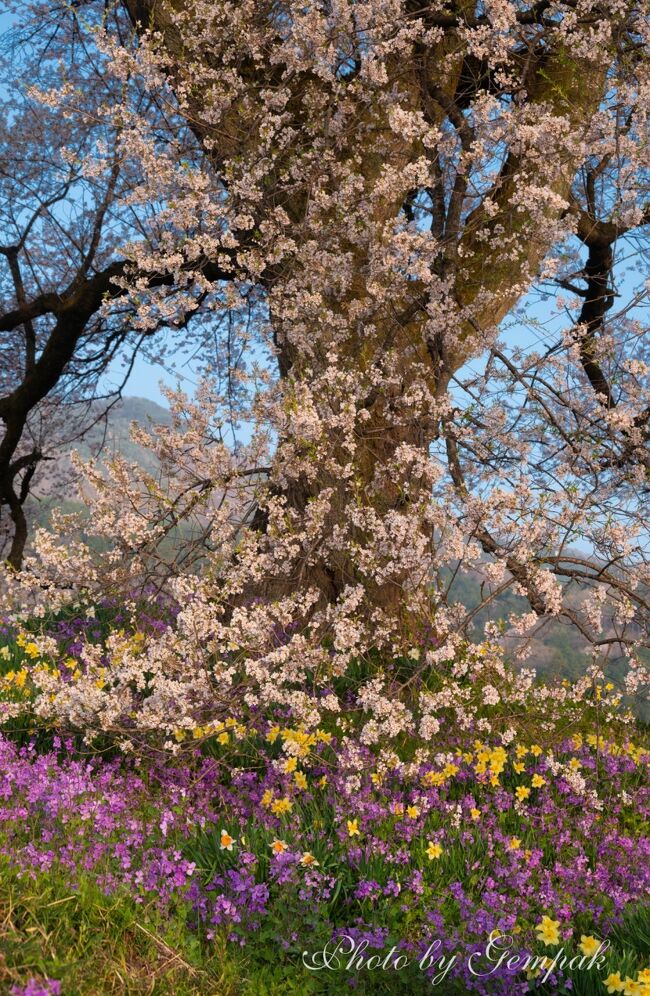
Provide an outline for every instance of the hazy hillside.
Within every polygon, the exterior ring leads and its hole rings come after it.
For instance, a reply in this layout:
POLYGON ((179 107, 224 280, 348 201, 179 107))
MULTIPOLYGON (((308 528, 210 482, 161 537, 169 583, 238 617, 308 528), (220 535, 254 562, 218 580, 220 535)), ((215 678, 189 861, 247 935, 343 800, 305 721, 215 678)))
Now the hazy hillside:
POLYGON ((169 411, 153 401, 138 397, 127 397, 117 404, 110 412, 106 426, 99 424, 93 428, 82 444, 76 447, 84 458, 94 458, 99 451, 99 459, 107 459, 115 453, 121 454, 127 460, 150 469, 154 469, 154 462, 149 452, 131 440, 129 433, 129 425, 134 422, 146 425, 150 423, 168 424, 172 421, 169 411))
POLYGON ((47 468, 48 472, 40 479, 37 490, 40 495, 51 494, 54 489, 54 480, 62 478, 64 469, 70 466, 69 453, 75 449, 84 460, 109 460, 114 454, 120 454, 129 461, 152 470, 154 469, 154 462, 149 452, 131 440, 129 432, 130 423, 135 422, 145 425, 152 423, 167 424, 172 420, 169 411, 152 401, 138 397, 126 397, 117 402, 108 414, 107 418, 98 422, 88 432, 82 440, 65 448, 61 457, 47 468))
MULTIPOLYGON (((538 673, 546 679, 557 677, 577 680, 583 673, 591 658, 587 642, 573 625, 566 620, 547 619, 542 631, 530 642, 531 652, 525 666, 533 666, 538 673)), ((501 595, 476 615, 471 635, 478 640, 487 621, 506 621, 509 615, 527 611, 529 606, 523 598, 509 592, 501 595)), ((457 576, 451 590, 451 598, 460 602, 469 609, 475 608, 480 602, 480 583, 477 577, 469 573, 457 576)), ((624 657, 613 653, 604 665, 606 676, 617 688, 622 690, 624 677, 628 670, 628 663, 624 657)), ((650 705, 645 698, 636 697, 628 703, 643 721, 650 722, 650 705)), ((646 664, 650 663, 650 654, 641 651, 646 664)), ((506 637, 503 642, 507 649, 510 640, 506 637)))
MULTIPOLYGON (((151 472, 155 471, 155 460, 149 452, 131 440, 128 428, 133 421, 142 424, 167 424, 172 420, 169 411, 153 401, 138 397, 125 397, 115 404, 107 416, 92 427, 83 439, 64 448, 60 456, 44 465, 27 505, 28 517, 32 523, 46 524, 52 507, 62 507, 68 511, 79 506, 76 500, 76 476, 71 464, 70 453, 75 449, 84 460, 101 462, 109 460, 118 453, 132 464, 141 466, 151 472)), ((102 410, 98 406, 97 415, 102 410)))

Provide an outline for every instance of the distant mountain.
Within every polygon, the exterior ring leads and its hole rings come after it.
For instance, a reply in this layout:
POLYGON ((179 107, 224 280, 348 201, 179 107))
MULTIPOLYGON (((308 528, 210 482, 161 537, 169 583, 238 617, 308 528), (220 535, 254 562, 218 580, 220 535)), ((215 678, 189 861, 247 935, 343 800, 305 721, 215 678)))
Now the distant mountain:
POLYGON ((130 423, 135 422, 142 425, 153 424, 171 425, 171 415, 169 411, 153 401, 139 397, 125 397, 110 410, 105 424, 100 423, 93 427, 84 439, 75 447, 84 459, 108 459, 116 453, 135 464, 148 467, 153 464, 151 455, 142 447, 132 441, 129 433, 130 423))
POLYGON ((100 418, 104 409, 98 402, 87 418, 90 423, 95 416, 99 419, 80 440, 63 447, 59 455, 44 464, 26 506, 31 523, 46 524, 52 507, 60 507, 68 511, 79 506, 76 496, 76 474, 71 464, 70 453, 76 450, 84 461, 104 463, 119 454, 130 463, 141 467, 150 472, 156 472, 156 462, 151 453, 131 439, 129 430, 132 421, 142 425, 171 424, 171 413, 153 401, 139 397, 124 397, 109 410, 105 418, 100 418))
MULTIPOLYGON (((120 455, 129 462, 153 470, 156 462, 149 452, 130 438, 130 424, 135 422, 145 426, 149 424, 171 424, 171 413, 153 401, 139 397, 125 397, 116 403, 110 410, 106 418, 95 424, 79 442, 69 446, 64 454, 64 459, 69 461, 68 453, 76 449, 84 460, 108 461, 115 455, 120 455)), ((98 416, 102 409, 98 409, 98 416)))
MULTIPOLYGON (((575 681, 582 676, 591 660, 591 647, 575 626, 565 619, 546 617, 542 627, 530 641, 530 654, 523 666, 534 668, 540 677, 545 679, 560 678, 575 681)), ((507 623, 509 616, 522 614, 529 611, 529 605, 523 597, 506 590, 474 615, 474 626, 468 635, 473 639, 480 640, 486 621, 507 623)), ((463 604, 469 611, 481 604, 481 586, 478 572, 469 571, 457 574, 450 591, 450 599, 463 604)), ((600 659, 607 680, 613 683, 618 691, 623 691, 625 676, 629 669, 628 661, 614 644, 609 655, 600 659)), ((625 701, 642 721, 650 723, 650 704, 644 696, 637 695, 625 701)), ((576 610, 581 596, 575 592, 566 594, 567 603, 576 610)), ((517 641, 506 635, 502 641, 506 651, 514 652, 517 641)), ((646 666, 650 665, 650 653, 642 649, 639 654, 646 666)), ((610 627, 607 635, 614 635, 610 627)))

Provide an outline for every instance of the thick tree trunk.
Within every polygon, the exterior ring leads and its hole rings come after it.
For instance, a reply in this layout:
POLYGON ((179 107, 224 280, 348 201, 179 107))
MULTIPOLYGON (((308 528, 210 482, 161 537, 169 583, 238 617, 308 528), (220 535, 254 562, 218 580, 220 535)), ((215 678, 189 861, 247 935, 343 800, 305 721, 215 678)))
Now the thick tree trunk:
MULTIPOLYGON (((424 407, 413 408, 405 404, 404 393, 412 381, 412 364, 430 365, 420 323, 413 322, 384 330, 383 342, 390 336, 394 352, 387 356, 378 339, 372 351, 368 342, 350 341, 346 357, 349 372, 367 387, 356 406, 353 454, 348 446, 350 437, 320 439, 314 449, 316 466, 305 473, 288 479, 280 492, 286 501, 286 507, 297 522, 308 523, 310 505, 327 494, 327 511, 314 538, 313 548, 296 560, 294 568, 286 578, 268 579, 262 590, 273 597, 292 593, 301 587, 315 588, 321 592, 320 607, 338 601, 347 588, 363 587, 367 608, 375 607, 399 622, 401 630, 412 630, 416 624, 408 608, 406 595, 414 580, 413 563, 409 560, 401 569, 394 546, 403 542, 422 549, 422 566, 430 552, 431 534, 423 515, 412 516, 415 506, 425 507, 433 488, 427 451, 435 432, 435 416, 424 407), (361 358, 364 352, 376 361, 380 357, 388 363, 394 387, 374 388, 361 358), (386 552, 377 565, 386 569, 384 580, 363 566, 377 540, 372 535, 373 523, 386 530, 386 552), (400 471, 398 456, 406 450, 417 456, 409 472, 400 471), (357 513, 360 523, 353 522, 357 513)), ((288 394, 300 389, 301 375, 298 359, 290 366, 285 381, 288 394)), ((278 462, 282 465, 284 449, 294 452, 305 448, 301 441, 289 435, 279 441, 278 462)), ((311 369, 310 387, 326 371, 311 369)), ((269 521, 262 515, 257 522, 264 529, 269 521)), ((335 400, 342 408, 347 400, 340 395, 335 400)), ((432 376, 429 385, 435 389, 437 379, 432 376)))

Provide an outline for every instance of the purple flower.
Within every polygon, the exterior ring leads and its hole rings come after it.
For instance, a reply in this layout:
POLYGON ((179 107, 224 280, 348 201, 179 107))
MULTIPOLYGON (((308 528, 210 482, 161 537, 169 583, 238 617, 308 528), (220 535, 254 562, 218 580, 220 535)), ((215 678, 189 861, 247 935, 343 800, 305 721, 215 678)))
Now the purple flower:
POLYGON ((53 979, 38 979, 32 976, 24 986, 18 985, 13 986, 10 991, 13 996, 59 996, 62 992, 61 983, 53 979))

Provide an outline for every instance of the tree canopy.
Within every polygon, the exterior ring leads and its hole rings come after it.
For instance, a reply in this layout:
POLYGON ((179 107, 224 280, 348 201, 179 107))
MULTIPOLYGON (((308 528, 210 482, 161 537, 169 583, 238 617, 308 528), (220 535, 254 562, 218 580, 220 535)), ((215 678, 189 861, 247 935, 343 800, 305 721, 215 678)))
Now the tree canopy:
POLYGON ((510 633, 522 639, 548 616, 570 621, 601 655, 624 650, 632 664, 631 687, 641 680, 648 627, 648 495, 650 380, 643 315, 649 289, 642 269, 649 218, 647 114, 649 78, 647 9, 632 0, 433 2, 426 0, 286 0, 128 0, 123 4, 47 2, 14 11, 41 67, 37 79, 22 79, 4 117, 3 154, 25 163, 7 184, 0 351, 12 358, 3 377, 0 497, 19 529, 22 492, 41 451, 25 445, 27 420, 72 379, 100 370, 116 348, 176 328, 176 339, 204 351, 212 380, 174 429, 162 428, 153 444, 169 473, 165 482, 135 481, 119 466, 112 489, 95 474, 95 525, 118 551, 99 568, 83 543, 57 562, 55 543, 41 535, 40 585, 48 563, 58 583, 131 584, 171 527, 200 511, 208 568, 199 577, 167 564, 179 591, 192 592, 195 626, 235 645, 254 645, 279 684, 295 681, 261 635, 274 622, 300 633, 301 673, 320 662, 323 644, 348 655, 368 646, 409 647, 422 631, 431 635, 433 660, 451 656, 474 616, 450 597, 450 580, 459 569, 480 575, 483 604, 509 588, 526 598, 531 611, 509 618, 510 633), (74 206, 63 235, 59 203, 74 206))

